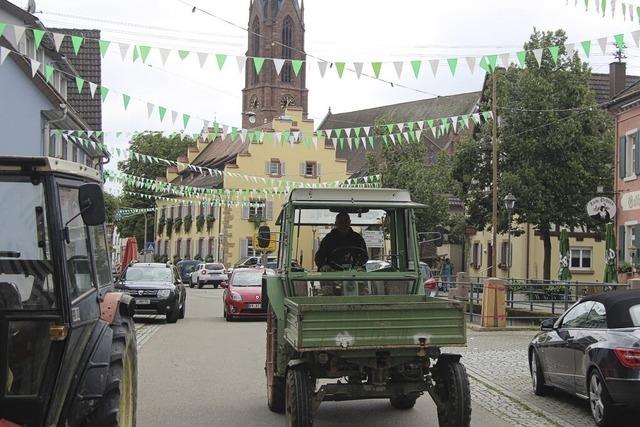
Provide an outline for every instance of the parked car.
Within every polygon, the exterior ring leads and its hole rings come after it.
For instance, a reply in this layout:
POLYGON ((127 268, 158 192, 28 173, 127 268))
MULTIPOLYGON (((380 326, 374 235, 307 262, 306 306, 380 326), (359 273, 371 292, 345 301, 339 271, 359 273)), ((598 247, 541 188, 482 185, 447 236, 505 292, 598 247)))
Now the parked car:
POLYGON ((225 289, 223 295, 223 316, 227 321, 231 321, 237 318, 266 318, 266 311, 262 305, 262 279, 263 275, 275 275, 274 271, 270 269, 260 268, 243 268, 235 269, 228 283, 224 284, 225 289))
POLYGON ((160 263, 138 263, 129 264, 116 284, 116 288, 120 289, 133 297, 135 301, 135 314, 157 314, 166 315, 167 323, 176 323, 178 319, 184 318, 186 310, 186 293, 176 266, 160 263))
POLYGON ((429 266, 423 262, 419 263, 421 281, 425 287, 425 291, 427 295, 433 297, 437 297, 440 290, 441 290, 439 286, 438 281, 433 275, 429 266))
POLYGON ((191 275, 196 269, 201 262, 197 260, 180 260, 176 265, 180 274, 181 279, 182 283, 191 284, 191 275))
POLYGON ((532 340, 529 347, 529 363, 534 393, 542 396, 553 387, 559 389, 589 401, 593 418, 598 426, 612 425, 612 421, 619 406, 640 406, 640 290, 619 290, 583 298, 569 309, 558 319, 548 319, 542 322, 541 331, 532 340))
MULTIPOLYGON (((248 256, 242 258, 231 267, 227 271, 228 275, 230 276, 235 268, 260 267, 265 267, 262 264, 262 256, 248 256)), ((273 266, 277 266, 277 257, 275 256, 268 255, 266 268, 272 268, 273 266)))
POLYGON ((205 284, 212 284, 216 290, 220 285, 228 280, 228 276, 226 272, 225 267, 222 263, 213 263, 204 263, 198 264, 195 270, 191 275, 190 282, 190 287, 192 288, 197 285, 200 290, 205 284))

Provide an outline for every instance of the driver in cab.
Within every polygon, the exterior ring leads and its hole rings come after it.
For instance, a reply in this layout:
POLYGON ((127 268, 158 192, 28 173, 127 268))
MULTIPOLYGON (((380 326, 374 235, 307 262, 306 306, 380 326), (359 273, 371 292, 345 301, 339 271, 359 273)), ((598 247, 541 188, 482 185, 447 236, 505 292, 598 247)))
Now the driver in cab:
POLYGON ((347 264, 353 267, 362 267, 368 260, 367 250, 365 242, 361 235, 353 231, 349 215, 347 212, 339 212, 336 217, 334 229, 324 237, 315 256, 315 263, 319 271, 331 271, 337 268, 343 268, 347 264))

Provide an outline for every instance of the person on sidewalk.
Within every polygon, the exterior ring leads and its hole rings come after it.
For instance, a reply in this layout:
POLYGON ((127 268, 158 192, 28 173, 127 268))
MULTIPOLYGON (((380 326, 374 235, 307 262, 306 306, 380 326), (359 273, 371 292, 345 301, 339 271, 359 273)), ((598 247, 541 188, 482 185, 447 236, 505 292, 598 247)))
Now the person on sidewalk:
POLYGON ((449 258, 446 258, 441 270, 442 281, 443 285, 443 291, 448 293, 449 288, 452 283, 453 269, 453 264, 451 263, 449 258))

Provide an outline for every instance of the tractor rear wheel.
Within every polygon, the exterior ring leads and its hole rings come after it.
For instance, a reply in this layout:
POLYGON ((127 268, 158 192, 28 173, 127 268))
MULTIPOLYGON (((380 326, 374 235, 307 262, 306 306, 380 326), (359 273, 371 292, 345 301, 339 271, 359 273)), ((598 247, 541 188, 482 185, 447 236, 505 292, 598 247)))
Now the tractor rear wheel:
POLYGON ((469 380, 464 366, 458 361, 449 361, 436 365, 436 389, 441 402, 437 409, 439 422, 439 427, 467 427, 470 425, 471 413, 471 402, 469 380))
POLYGON ((137 346, 135 334, 135 327, 131 318, 124 318, 118 312, 112 324, 113 335, 109 370, 103 396, 97 404, 97 408, 88 421, 86 425, 104 427, 136 427, 137 377, 137 346))
POLYGON ((308 369, 302 365, 288 368, 286 379, 286 408, 287 426, 294 427, 313 427, 313 397, 315 390, 315 382, 312 378, 308 369))
POLYGON ((275 314, 270 307, 267 319, 267 331, 266 354, 265 371, 267 379, 267 390, 268 406, 271 411, 278 413, 285 413, 285 378, 280 376, 275 375, 277 363, 277 320, 275 314))

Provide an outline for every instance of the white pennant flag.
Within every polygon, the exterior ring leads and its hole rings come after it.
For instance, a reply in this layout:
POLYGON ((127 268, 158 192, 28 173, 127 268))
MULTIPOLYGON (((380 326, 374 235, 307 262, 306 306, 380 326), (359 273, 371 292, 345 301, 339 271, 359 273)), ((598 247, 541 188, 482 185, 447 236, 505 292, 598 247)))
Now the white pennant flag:
POLYGON ((615 16, 616 4, 616 0, 611 0, 611 14, 613 18, 615 16))
POLYGON ((171 51, 170 50, 170 49, 163 48, 159 48, 159 52, 163 66, 165 65, 169 55, 171 51))
POLYGON ((352 128, 345 128, 343 129, 345 133, 346 138, 347 137, 351 137, 351 132, 352 128))
POLYGON ((125 61, 127 54, 130 45, 125 43, 119 43, 119 47, 121 55, 122 60, 125 61))
POLYGON ((277 75, 279 76, 286 60, 279 58, 274 58, 272 59, 277 75))
POLYGON ((422 121, 417 121, 416 123, 417 127, 421 130, 423 129, 423 126, 424 122, 422 121))
POLYGON ((505 69, 509 69, 508 68, 510 64, 510 53, 504 53, 499 55, 500 59, 502 64, 505 69))
POLYGON ((367 146, 366 139, 365 137, 361 137, 360 139, 363 146, 365 150, 367 150, 367 146))
POLYGON ((337 147, 337 138, 331 138, 332 144, 333 144, 333 148, 336 149, 337 147))
POLYGON ((324 74, 325 75, 328 63, 324 61, 319 60, 317 63, 321 77, 324 78, 324 74))
POLYGON ((415 133, 417 141, 420 141, 421 136, 422 132, 422 130, 419 130, 415 131, 415 133))
POLYGON ((402 74, 403 66, 404 63, 401 61, 394 61, 393 64, 397 74, 398 78, 400 79, 402 74))
POLYGON ((458 116, 452 116, 451 119, 453 126, 454 133, 457 132, 458 116))
POLYGON ((171 113, 172 117, 172 121, 174 125, 177 119, 178 113, 179 112, 177 112, 173 110, 172 111, 171 113))
POLYGON ((209 56, 209 54, 205 52, 199 52, 197 53, 201 69, 202 68, 204 68, 204 66, 209 56))
POLYGON ((354 62, 354 66, 356 73, 357 78, 360 79, 362 72, 363 67, 363 63, 361 62, 354 62))
POLYGON ((275 136, 274 141, 274 143, 278 143, 280 142, 282 137, 282 133, 280 132, 274 132, 275 136))
POLYGON ((59 33, 52 33, 54 42, 55 50, 58 51, 59 51, 65 36, 65 34, 59 33))
POLYGON ((318 148, 318 140, 317 136, 312 136, 312 141, 316 149, 318 148))
POLYGON ((14 40, 15 44, 13 45, 17 47, 20 43, 24 35, 25 31, 25 27, 21 26, 14 25, 13 28, 14 40))
POLYGON ((227 135, 228 133, 229 126, 227 125, 222 125, 222 129, 223 135, 227 135))
POLYGON ((600 4, 601 0, 594 0, 596 6, 596 10, 599 14, 600 10, 600 4))
POLYGON ((97 88, 98 85, 96 83, 90 82, 89 81, 89 86, 92 99, 95 95, 97 88))
POLYGON ((543 50, 543 48, 537 48, 539 49, 535 49, 532 51, 537 62, 539 67, 541 65, 543 50))
POLYGON ((347 141, 349 149, 352 150, 352 140, 351 138, 347 138, 347 141))
POLYGON ((575 51, 575 45, 572 43, 566 43, 565 46, 566 51, 569 58, 570 59, 572 59, 574 55, 575 51))
POLYGON ((246 140, 247 135, 247 131, 246 129, 242 129, 240 133, 241 142, 244 143, 246 140))
POLYGON ((154 104, 147 102, 147 109, 148 117, 150 118, 153 112, 154 108, 154 104))
POLYGON ((602 37, 597 40, 600 47, 603 55, 606 55, 607 41, 607 37, 602 37))
POLYGON ((472 74, 474 73, 476 64, 476 57, 466 57, 466 61, 468 66, 471 73, 472 74))
POLYGON ((32 78, 36 76, 35 75, 37 72, 41 64, 41 63, 33 59, 30 59, 31 70, 32 78))
POLYGON ((300 140, 300 133, 299 131, 295 131, 291 133, 293 134, 293 138, 292 140, 294 144, 300 140))
POLYGON ((370 128, 372 127, 368 126, 364 126, 366 127, 363 127, 363 129, 365 133, 365 135, 369 136, 370 128))
POLYGON ((636 30, 636 31, 631 32, 632 37, 637 47, 640 47, 640 30, 636 30))
POLYGON ((244 56, 236 56, 236 59, 239 72, 242 73, 244 69, 246 61, 246 57, 244 56))
POLYGON ((10 52, 10 50, 1 46, 0 47, 0 64, 1 66, 10 52))
POLYGON ((437 71, 439 64, 439 59, 432 59, 428 61, 431 67, 432 72, 435 78, 437 71))
POLYGON ((630 5, 628 5, 629 16, 631 21, 634 21, 634 14, 633 10, 634 8, 630 5))

